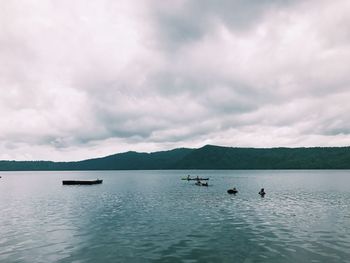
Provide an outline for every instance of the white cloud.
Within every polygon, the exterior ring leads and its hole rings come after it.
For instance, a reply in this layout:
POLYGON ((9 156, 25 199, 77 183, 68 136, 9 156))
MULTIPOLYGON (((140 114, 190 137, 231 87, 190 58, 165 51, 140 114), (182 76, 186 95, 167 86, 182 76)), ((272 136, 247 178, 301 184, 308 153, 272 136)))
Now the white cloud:
POLYGON ((218 1, 108 1, 39 1, 30 0, 1 2, 0 15, 0 145, 1 159, 33 159, 76 160, 130 150, 150 151, 182 147, 198 147, 208 143, 232 146, 250 146, 254 147, 291 146, 348 145, 350 138, 349 100, 350 96, 349 82, 350 36, 349 32, 350 20, 347 14, 350 4, 346 0, 326 1, 218 1))

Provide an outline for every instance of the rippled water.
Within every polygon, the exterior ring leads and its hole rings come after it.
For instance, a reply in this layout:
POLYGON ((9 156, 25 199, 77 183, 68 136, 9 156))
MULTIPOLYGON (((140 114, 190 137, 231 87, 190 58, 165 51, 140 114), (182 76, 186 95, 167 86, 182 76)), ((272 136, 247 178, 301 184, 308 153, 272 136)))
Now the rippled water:
POLYGON ((189 171, 95 171, 91 172, 2 172, 0 182, 0 262, 247 262, 350 262, 350 171, 190 171, 191 176, 210 176, 209 187, 199 187, 190 182, 180 180, 189 171), (62 179, 92 179, 98 177, 104 180, 103 185, 85 186, 61 186, 62 179), (227 195, 226 190, 234 186, 240 191, 236 196, 227 195), (268 194, 262 199, 257 193, 263 186, 268 194))

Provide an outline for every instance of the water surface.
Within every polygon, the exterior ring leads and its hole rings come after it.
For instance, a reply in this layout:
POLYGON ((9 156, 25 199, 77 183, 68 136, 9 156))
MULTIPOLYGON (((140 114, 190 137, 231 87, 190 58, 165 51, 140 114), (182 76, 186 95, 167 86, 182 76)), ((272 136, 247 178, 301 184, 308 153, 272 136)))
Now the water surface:
POLYGON ((350 262, 350 171, 129 171, 91 171, 83 172, 0 172, 0 262, 350 262), (104 180, 102 185, 84 186, 62 186, 62 179, 91 179, 100 178, 104 180), (194 176, 210 177, 209 187, 199 187, 190 182, 179 180, 189 173, 194 176), (239 193, 235 196, 226 194, 227 188, 238 187, 239 193), (257 193, 263 186, 268 194, 262 199, 257 193))

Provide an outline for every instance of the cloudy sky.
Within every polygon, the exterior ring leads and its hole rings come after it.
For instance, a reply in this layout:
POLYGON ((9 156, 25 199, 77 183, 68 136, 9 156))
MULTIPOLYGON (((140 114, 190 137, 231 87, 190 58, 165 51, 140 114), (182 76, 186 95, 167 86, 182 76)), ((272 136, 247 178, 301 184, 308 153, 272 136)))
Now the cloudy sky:
POLYGON ((29 160, 78 160, 132 150, 148 152, 183 147, 200 147, 206 144, 240 147, 252 147, 345 146, 350 144, 350 0, 110 0, 0 0, 0 159, 29 160))

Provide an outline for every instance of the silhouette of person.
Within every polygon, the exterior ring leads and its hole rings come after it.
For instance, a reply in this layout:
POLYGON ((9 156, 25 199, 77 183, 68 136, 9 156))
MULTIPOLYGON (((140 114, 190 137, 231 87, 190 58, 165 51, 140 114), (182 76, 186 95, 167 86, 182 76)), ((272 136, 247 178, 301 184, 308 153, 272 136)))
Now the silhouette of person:
POLYGON ((262 196, 260 197, 264 197, 266 193, 264 190, 264 188, 261 188, 261 189, 258 194, 262 196))

